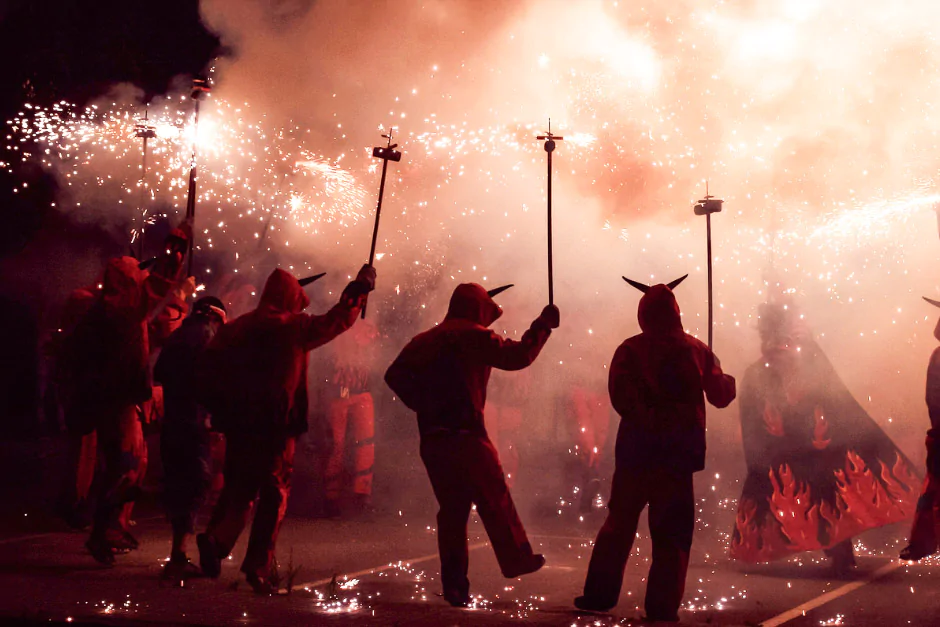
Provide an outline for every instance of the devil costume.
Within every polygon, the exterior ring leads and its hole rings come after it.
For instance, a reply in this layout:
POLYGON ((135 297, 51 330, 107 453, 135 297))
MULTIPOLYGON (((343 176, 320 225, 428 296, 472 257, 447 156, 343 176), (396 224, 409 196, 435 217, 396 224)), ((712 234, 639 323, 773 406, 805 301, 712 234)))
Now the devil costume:
POLYGON ((258 503, 242 570, 257 593, 271 592, 270 576, 278 531, 286 511, 296 438, 308 429, 307 354, 350 328, 374 285, 375 271, 371 266, 363 266, 357 277, 345 289, 339 301, 327 314, 317 316, 302 313, 310 302, 302 287, 318 276, 300 281, 284 270, 276 269, 268 278, 257 308, 223 327, 208 346, 198 367, 199 399, 212 415, 213 427, 226 434, 225 483, 205 533, 197 537, 203 573, 213 577, 220 575, 221 559, 228 556, 243 529, 256 499, 258 503))
POLYGON ((751 563, 772 561, 802 551, 824 549, 831 558, 837 575, 854 566, 851 539, 863 531, 908 519, 914 514, 918 480, 910 462, 851 395, 816 342, 801 325, 800 318, 791 305, 767 304, 760 309, 761 358, 747 369, 742 386, 740 417, 748 474, 740 500, 731 546, 731 558, 751 563))
POLYGON ((597 536, 584 587, 584 595, 574 601, 579 609, 607 611, 618 603, 627 562, 643 509, 649 506, 649 524, 653 550, 645 601, 648 620, 675 621, 683 594, 695 521, 693 474, 705 468, 705 400, 722 409, 735 398, 735 380, 723 372, 713 352, 697 339, 683 332, 679 308, 672 291, 685 277, 666 285, 647 286, 625 279, 644 293, 637 312, 641 333, 626 340, 618 348, 611 362, 608 387, 612 405, 621 418, 616 444, 615 469, 607 519, 597 536))
POLYGON ((416 412, 421 439, 420 452, 440 508, 438 515, 438 537, 444 598, 454 606, 469 604, 467 521, 474 503, 490 539, 503 575, 512 578, 538 570, 544 563, 544 557, 533 552, 508 490, 497 452, 487 435, 483 412, 491 369, 520 370, 530 365, 537 357, 553 329, 558 327, 558 309, 551 305, 546 307, 519 341, 502 338, 488 328, 503 312, 491 297, 506 288, 488 291, 476 284, 461 284, 454 290, 444 322, 410 340, 387 372, 384 379, 406 406, 416 412))
MULTIPOLYGON (((937 552, 940 527, 940 346, 932 352, 927 372, 926 399, 931 427, 926 434, 927 464, 927 474, 922 493, 918 501, 908 547, 903 550, 900 557, 905 560, 918 560, 937 552)), ((934 335, 940 342, 940 319, 934 329, 934 335)), ((926 302, 940 308, 940 302, 925 297, 926 302)))

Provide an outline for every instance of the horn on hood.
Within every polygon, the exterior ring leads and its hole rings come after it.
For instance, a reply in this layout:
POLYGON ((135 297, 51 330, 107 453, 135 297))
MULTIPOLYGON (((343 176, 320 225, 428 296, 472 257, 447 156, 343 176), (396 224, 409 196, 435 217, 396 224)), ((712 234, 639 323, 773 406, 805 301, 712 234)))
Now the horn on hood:
POLYGON ((304 278, 297 280, 301 287, 304 287, 318 280, 327 274, 324 272, 319 274, 314 275, 304 278))
POLYGON ((141 270, 147 270, 153 266, 156 262, 158 258, 154 257, 143 261, 138 262, 138 268, 141 270))
POLYGON ((643 293, 647 293, 651 286, 641 283, 640 283, 623 276, 622 279, 635 288, 643 293))
POLYGON ((671 290, 678 286, 681 283, 688 277, 688 274, 686 274, 679 278, 678 278, 667 284, 667 287, 671 290))
POLYGON ((492 298, 514 286, 514 284, 507 284, 487 291, 488 297, 492 298))
POLYGON ((922 297, 925 301, 936 307, 940 308, 940 301, 934 300, 926 297, 922 297))

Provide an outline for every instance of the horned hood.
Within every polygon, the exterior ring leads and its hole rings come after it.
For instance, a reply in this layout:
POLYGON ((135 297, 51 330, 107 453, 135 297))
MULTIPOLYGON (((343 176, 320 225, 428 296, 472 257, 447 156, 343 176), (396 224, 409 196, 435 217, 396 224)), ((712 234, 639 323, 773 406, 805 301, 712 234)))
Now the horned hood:
POLYGON ((310 300, 296 278, 290 273, 277 267, 271 274, 267 280, 260 299, 258 309, 284 313, 298 313, 304 310, 310 304, 310 300))
POLYGON ((502 310, 493 300, 482 286, 474 283, 459 284, 452 295, 445 320, 460 319, 467 320, 487 327, 497 320, 502 314, 502 310))
POLYGON ((679 306, 671 289, 664 284, 658 284, 650 287, 640 300, 638 308, 638 322, 643 332, 664 334, 682 331, 682 327, 679 306))

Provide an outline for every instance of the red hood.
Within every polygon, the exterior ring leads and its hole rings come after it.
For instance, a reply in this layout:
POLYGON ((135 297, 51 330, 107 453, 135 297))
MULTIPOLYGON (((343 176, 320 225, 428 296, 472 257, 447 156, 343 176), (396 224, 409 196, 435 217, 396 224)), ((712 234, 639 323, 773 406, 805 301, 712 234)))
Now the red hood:
POLYGON ((657 333, 662 334, 682 331, 682 327, 679 306, 671 289, 663 284, 658 284, 649 288, 639 302, 638 311, 638 320, 643 333, 657 333))
POLYGON ((140 306, 141 292, 139 288, 145 276, 144 272, 139 269, 139 262, 131 257, 118 257, 110 260, 106 266, 102 283, 102 295, 105 303, 110 307, 125 309, 136 308, 140 306))
POLYGON ((482 326, 487 327, 497 320, 502 314, 502 310, 493 300, 482 286, 474 283, 459 284, 452 295, 445 320, 458 319, 468 320, 482 326))
POLYGON ((267 280, 259 302, 258 309, 265 309, 278 312, 293 313, 299 313, 309 306, 310 301, 297 279, 290 273, 279 268, 274 270, 267 280))

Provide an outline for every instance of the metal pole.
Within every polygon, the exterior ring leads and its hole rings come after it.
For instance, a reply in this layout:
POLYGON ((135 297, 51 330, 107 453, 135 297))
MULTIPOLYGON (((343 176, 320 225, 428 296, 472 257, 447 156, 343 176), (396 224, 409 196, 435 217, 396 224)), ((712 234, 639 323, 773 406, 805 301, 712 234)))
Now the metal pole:
POLYGON ((143 152, 142 165, 141 188, 140 228, 138 235, 138 258, 143 260, 143 239, 144 227, 146 220, 146 185, 147 163, 148 141, 148 136, 143 136, 143 152))
POLYGON ((190 234, 188 256, 187 276, 192 276, 194 251, 194 244, 195 234, 194 223, 196 203, 197 181, 197 168, 196 164, 198 140, 198 127, 200 106, 200 102, 197 95, 195 102, 194 135, 192 156, 186 214, 186 219, 190 224, 190 234))
POLYGON ((552 152, 548 151, 548 165, 547 206, 547 231, 548 235, 547 239, 548 245, 548 285, 549 305, 553 305, 553 246, 552 235, 553 231, 552 224, 552 152))
POLYGON ((711 350, 713 346, 713 298, 712 275, 712 248, 711 225, 711 214, 706 214, 707 243, 707 271, 708 301, 708 346, 711 350))
MULTIPOLYGON (((378 234, 380 216, 387 172, 388 160, 383 158, 383 165, 375 219, 369 258, 369 266, 373 265, 378 234)), ((361 319, 365 319, 366 316, 367 302, 364 302, 361 312, 361 319)))

